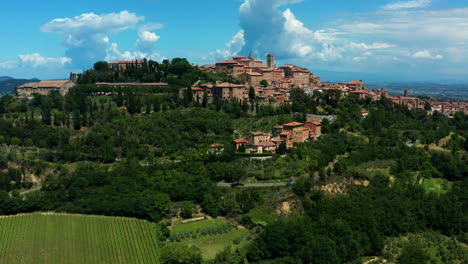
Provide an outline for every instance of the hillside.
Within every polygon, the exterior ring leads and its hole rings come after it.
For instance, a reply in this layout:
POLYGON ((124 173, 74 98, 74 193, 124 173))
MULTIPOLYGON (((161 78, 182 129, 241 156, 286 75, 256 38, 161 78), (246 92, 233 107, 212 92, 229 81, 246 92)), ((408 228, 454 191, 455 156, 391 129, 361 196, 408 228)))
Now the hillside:
POLYGON ((98 264, 105 263, 159 263, 159 256, 156 244, 153 226, 148 222, 141 220, 126 218, 73 215, 41 213, 8 217, 0 217, 0 263, 94 263, 98 264))
POLYGON ((11 77, 5 76, 0 76, 0 95, 10 93, 10 94, 14 93, 14 89, 18 86, 29 82, 34 82, 39 81, 39 80, 35 78, 33 79, 15 79, 11 77))

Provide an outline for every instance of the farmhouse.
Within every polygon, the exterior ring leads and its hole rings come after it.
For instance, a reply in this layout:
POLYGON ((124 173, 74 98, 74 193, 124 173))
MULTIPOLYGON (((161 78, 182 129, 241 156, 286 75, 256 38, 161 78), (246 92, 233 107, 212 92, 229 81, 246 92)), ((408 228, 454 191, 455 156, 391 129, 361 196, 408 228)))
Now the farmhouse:
POLYGON ((73 73, 70 80, 59 80, 43 81, 27 83, 19 86, 15 88, 15 93, 18 98, 31 98, 35 94, 48 95, 52 92, 58 92, 63 96, 67 94, 70 88, 75 87, 76 83, 73 79, 73 73))

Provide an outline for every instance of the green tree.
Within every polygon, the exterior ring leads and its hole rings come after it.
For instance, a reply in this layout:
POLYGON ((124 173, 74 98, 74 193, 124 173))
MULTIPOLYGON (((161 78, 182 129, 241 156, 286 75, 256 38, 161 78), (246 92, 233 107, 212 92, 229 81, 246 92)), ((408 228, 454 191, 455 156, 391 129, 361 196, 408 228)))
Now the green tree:
POLYGON ((429 101, 425 101, 424 108, 426 111, 431 111, 432 109, 431 105, 429 101))
POLYGON ((268 86, 268 81, 264 80, 261 80, 260 83, 261 86, 268 87, 269 85, 268 86))
POLYGON ((73 126, 75 130, 80 130, 81 128, 81 117, 78 111, 75 111, 73 115, 73 126))
POLYGON ((181 216, 185 219, 187 219, 192 218, 193 210, 194 205, 193 202, 189 201, 185 201, 181 203, 181 216))
POLYGON ((205 108, 207 107, 208 103, 208 95, 206 91, 204 91, 202 101, 202 107, 205 108))
POLYGON ((19 145, 21 142, 21 140, 17 137, 12 137, 10 143, 12 145, 19 145))
POLYGON ((251 86, 249 90, 249 98, 250 102, 253 102, 255 100, 256 96, 255 92, 254 87, 251 86))
POLYGON ((94 70, 102 72, 103 71, 108 71, 109 69, 108 62, 104 61, 99 61, 95 63, 93 67, 94 69, 94 70))
POLYGON ((189 247, 185 245, 179 244, 169 244, 161 249, 161 260, 163 264, 200 264, 202 261, 201 253, 199 249, 189 247))
POLYGON ((404 247, 401 255, 398 259, 398 263, 401 264, 422 264, 429 263, 430 259, 429 255, 425 252, 421 246, 410 242, 411 243, 404 247))

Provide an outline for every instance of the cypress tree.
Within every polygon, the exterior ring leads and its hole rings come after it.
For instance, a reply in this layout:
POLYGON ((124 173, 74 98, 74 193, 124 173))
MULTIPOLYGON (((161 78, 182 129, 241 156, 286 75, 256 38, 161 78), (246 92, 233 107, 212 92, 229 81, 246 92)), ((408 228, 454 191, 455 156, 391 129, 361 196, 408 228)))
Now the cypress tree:
POLYGON ((202 107, 206 108, 208 103, 208 95, 206 91, 204 91, 203 96, 202 103, 202 107))
POLYGON ((73 125, 75 130, 80 130, 81 128, 81 119, 80 115, 78 111, 75 111, 73 117, 73 125))

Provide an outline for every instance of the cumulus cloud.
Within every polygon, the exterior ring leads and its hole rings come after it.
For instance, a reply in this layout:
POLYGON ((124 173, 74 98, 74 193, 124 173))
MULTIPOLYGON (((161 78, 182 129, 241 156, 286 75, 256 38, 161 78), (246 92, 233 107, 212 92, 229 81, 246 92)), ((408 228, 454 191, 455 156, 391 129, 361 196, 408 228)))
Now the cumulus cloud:
MULTIPOLYGON (((367 50, 380 49, 389 49, 395 45, 380 41, 375 41, 366 43, 361 41, 357 42, 344 38, 345 31, 338 29, 330 28, 313 30, 305 26, 303 22, 296 17, 289 7, 282 12, 278 8, 284 5, 302 2, 297 0, 244 0, 239 11, 239 18, 244 37, 242 41, 237 41, 245 43, 240 51, 243 54, 247 54, 251 51, 260 56, 262 56, 267 53, 274 53, 279 60, 309 60, 313 59, 331 62, 347 58, 362 61, 365 57, 361 54, 367 50)), ((366 28, 379 27, 376 25, 362 23, 361 28, 366 28)))
POLYGON ((21 64, 30 66, 35 67, 36 67, 53 64, 62 65, 68 64, 69 63, 73 61, 69 58, 65 57, 57 57, 59 58, 51 57, 46 57, 42 56, 38 53, 32 53, 34 54, 19 55, 19 57, 21 64))
POLYGON ((155 43, 156 42, 158 41, 160 37, 155 33, 148 31, 142 31, 138 33, 139 37, 137 41, 137 49, 142 52, 149 53, 153 51, 155 43))
POLYGON ((429 50, 422 50, 417 52, 412 55, 413 58, 422 59, 426 59, 439 60, 443 59, 443 56, 439 54, 433 55, 431 54, 429 50))
POLYGON ((263 55, 274 50, 277 58, 288 57, 307 54, 311 52, 312 47, 304 43, 304 39, 310 37, 312 33, 299 21, 295 18, 293 14, 289 9, 283 13, 277 8, 284 5, 303 2, 299 0, 245 0, 241 6, 239 12, 239 22, 241 27, 244 31, 244 36, 245 44, 240 53, 246 54, 250 52, 254 52, 258 55, 263 55), (291 49, 291 45, 295 47, 291 49))
POLYGON ((383 9, 388 10, 395 10, 406 9, 417 8, 426 7, 430 5, 432 1, 430 0, 414 0, 412 1, 402 1, 388 4, 382 7, 383 9))
POLYGON ((14 61, 8 61, 0 63, 0 68, 7 69, 12 69, 20 67, 24 68, 53 67, 58 67, 63 66, 69 64, 72 60, 66 57, 45 57, 38 53, 34 53, 28 54, 19 55, 18 60, 14 61))
POLYGON ((252 52, 261 57, 268 53, 274 53, 279 62, 297 63, 309 67, 336 71, 391 72, 406 72, 412 67, 420 67, 421 71, 436 72, 443 67, 453 69, 468 68, 468 12, 468 8, 451 8, 425 9, 432 1, 402 1, 389 4, 380 9, 369 12, 344 15, 317 28, 307 27, 293 12, 293 6, 281 10, 286 5, 302 2, 295 0, 243 0, 239 10, 239 22, 242 34, 237 33, 226 49, 216 51, 226 57, 238 54, 245 55, 252 52), (235 49, 229 49, 231 43, 239 43, 235 49), (434 67, 435 63, 442 67, 434 67))
POLYGON ((98 60, 101 60, 106 57, 106 53, 109 43, 108 35, 115 34, 128 29, 136 27, 138 23, 144 20, 144 17, 138 15, 127 11, 122 11, 119 13, 112 13, 99 15, 92 13, 87 13, 71 18, 61 18, 55 19, 43 25, 40 29, 44 32, 55 33, 63 36, 63 44, 66 48, 65 56, 72 59, 73 67, 83 68, 88 67, 98 60))
POLYGON ((109 47, 106 51, 107 55, 105 58, 107 61, 122 60, 136 60, 145 58, 150 59, 157 61, 161 61, 167 58, 165 58, 165 57, 156 52, 151 53, 147 53, 139 51, 124 51, 122 52, 120 51, 117 43, 111 43, 109 47))
POLYGON ((3 62, 0 62, 0 68, 5 69, 11 69, 17 67, 18 62, 16 61, 7 61, 3 62))
POLYGON ((226 44, 226 48, 224 49, 220 49, 216 50, 213 54, 216 60, 223 60, 236 55, 240 52, 245 44, 244 34, 244 30, 240 30, 239 32, 235 34, 231 41, 226 44))

